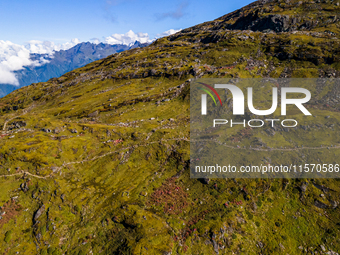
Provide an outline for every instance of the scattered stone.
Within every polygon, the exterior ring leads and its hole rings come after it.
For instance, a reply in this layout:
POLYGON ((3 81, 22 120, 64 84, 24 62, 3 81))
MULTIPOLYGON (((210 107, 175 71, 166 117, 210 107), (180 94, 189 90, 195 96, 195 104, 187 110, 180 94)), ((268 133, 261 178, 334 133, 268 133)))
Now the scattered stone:
POLYGON ((93 112, 89 114, 88 113, 88 117, 97 117, 99 114, 98 110, 97 110, 93 112))
POLYGON ((219 254, 219 248, 217 242, 216 243, 215 239, 212 240, 213 244, 214 250, 216 253, 217 254, 219 254))
POLYGON ((23 182, 20 186, 20 188, 23 192, 27 192, 29 189, 27 182, 24 183, 23 182))
POLYGON ((55 166, 52 166, 51 169, 53 173, 57 171, 58 171, 59 168, 55 166))
POLYGON ((203 178, 202 181, 203 184, 209 184, 210 180, 209 178, 203 178))
POLYGON ((327 205, 323 203, 316 199, 314 203, 315 206, 321 209, 324 209, 328 207, 327 205))
POLYGON ((54 131, 55 134, 59 134, 61 131, 61 129, 59 128, 55 128, 54 131))
POLYGON ((257 211, 257 204, 254 202, 252 202, 251 205, 252 210, 255 212, 257 211))
POLYGON ((42 215, 45 210, 45 205, 43 204, 35 213, 33 219, 33 223, 35 224, 40 216, 42 215))
POLYGON ((307 189, 308 183, 305 182, 298 188, 302 191, 301 192, 305 193, 307 189))
POLYGON ((258 247, 262 249, 264 248, 264 244, 260 241, 258 241, 258 247))
POLYGON ((148 193, 146 191, 142 191, 141 193, 140 191, 140 195, 146 197, 148 193))
POLYGON ((64 202, 65 196, 65 194, 62 194, 60 197, 62 201, 63 202, 64 202))
POLYGON ((40 130, 47 133, 51 133, 51 131, 52 130, 43 128, 40 130))
POLYGON ((331 200, 329 201, 332 207, 332 209, 336 209, 338 206, 338 202, 336 201, 331 200))

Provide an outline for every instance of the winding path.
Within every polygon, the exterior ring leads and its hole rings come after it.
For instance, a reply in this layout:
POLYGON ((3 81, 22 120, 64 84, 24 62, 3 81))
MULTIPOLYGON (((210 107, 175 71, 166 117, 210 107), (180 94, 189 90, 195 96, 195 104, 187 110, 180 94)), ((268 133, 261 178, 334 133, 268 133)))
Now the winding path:
POLYGON ((191 142, 199 142, 206 141, 218 143, 220 145, 227 147, 231 149, 246 150, 265 151, 289 151, 306 150, 310 149, 310 150, 333 149, 339 149, 340 147, 340 145, 335 146, 331 147, 332 146, 320 147, 307 147, 289 148, 270 148, 266 149, 262 148, 257 148, 245 147, 247 148, 241 147, 236 147, 229 145, 223 144, 223 143, 216 140, 204 139, 200 140, 191 140, 191 142))
MULTIPOLYGON (((173 138, 171 139, 163 139, 145 144, 139 145, 135 145, 108 152, 102 155, 96 156, 90 159, 86 159, 79 161, 70 162, 64 163, 59 167, 55 171, 55 172, 60 170, 68 165, 81 164, 99 159, 115 153, 120 152, 125 150, 134 149, 140 147, 144 147, 161 142, 174 141, 185 141, 190 142, 189 138, 173 138)), ((285 149, 286 148, 272 148, 268 149, 256 148, 248 148, 236 147, 224 144, 215 140, 204 139, 206 140, 191 140, 191 142, 199 142, 204 141, 215 142, 220 144, 231 149, 242 150, 266 151, 293 151, 310 149, 314 150, 327 149, 339 149, 340 145, 331 147, 305 147, 285 149)), ((41 179, 46 179, 51 177, 55 174, 52 173, 48 175, 44 176, 35 175, 23 170, 17 173, 6 175, 0 175, 0 178, 3 177, 19 176, 24 174, 30 176, 41 179)))
MULTIPOLYGON (((172 139, 162 139, 158 141, 156 141, 141 145, 135 145, 127 147, 122 148, 118 150, 108 152, 102 155, 93 157, 94 158, 79 161, 69 162, 62 164, 62 166, 54 170, 55 173, 68 165, 78 164, 82 164, 82 163, 96 160, 118 152, 130 149, 132 149, 140 147, 144 147, 161 142, 172 141, 189 141, 189 139, 185 138, 174 138, 172 139)), ((45 179, 49 178, 53 176, 53 172, 48 175, 44 176, 39 176, 22 170, 22 171, 19 172, 14 174, 4 175, 0 175, 0 179, 2 177, 6 177, 17 176, 25 174, 34 177, 41 179, 45 179)))

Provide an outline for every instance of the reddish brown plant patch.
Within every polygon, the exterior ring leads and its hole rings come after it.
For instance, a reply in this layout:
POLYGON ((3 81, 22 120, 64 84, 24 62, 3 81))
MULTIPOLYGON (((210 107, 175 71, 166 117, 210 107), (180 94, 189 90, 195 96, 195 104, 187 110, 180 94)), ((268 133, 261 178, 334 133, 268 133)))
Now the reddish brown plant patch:
POLYGON ((2 218, 0 221, 0 228, 5 224, 9 222, 10 220, 15 218, 18 215, 22 208, 21 205, 17 204, 17 202, 12 199, 11 200, 5 203, 0 211, 0 215, 2 218))
POLYGON ((176 184, 176 179, 178 179, 174 177, 166 180, 162 185, 162 186, 155 190, 151 195, 149 203, 158 206, 164 205, 164 212, 168 214, 180 214, 184 210, 185 210, 188 205, 188 195, 181 186, 176 184))

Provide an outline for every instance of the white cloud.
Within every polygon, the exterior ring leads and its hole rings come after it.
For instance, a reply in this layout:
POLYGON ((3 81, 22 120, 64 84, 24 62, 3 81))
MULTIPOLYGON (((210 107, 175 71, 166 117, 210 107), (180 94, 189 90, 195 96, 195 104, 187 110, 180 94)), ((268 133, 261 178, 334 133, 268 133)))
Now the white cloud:
POLYGON ((182 29, 177 30, 173 29, 171 29, 169 30, 164 32, 156 35, 156 39, 157 38, 168 36, 176 33, 182 30, 182 29))
POLYGON ((18 81, 15 75, 12 71, 19 70, 23 68, 23 66, 32 64, 29 58, 29 54, 30 54, 29 50, 24 47, 20 45, 15 44, 9 41, 4 41, 0 40, 0 83, 19 85, 18 81))
POLYGON ((66 50, 80 43, 80 40, 76 38, 74 39, 72 39, 71 42, 67 42, 63 44, 55 44, 54 42, 46 41, 33 40, 29 41, 28 42, 24 47, 30 51, 30 53, 49 54, 53 54, 54 51, 66 50))
POLYGON ((20 70, 27 66, 34 65, 39 66, 49 61, 41 57, 39 61, 33 61, 29 58, 31 53, 48 54, 52 56, 54 51, 65 50, 70 48, 81 42, 77 39, 71 40, 73 41, 62 44, 54 44, 54 42, 33 40, 24 45, 20 45, 7 41, 0 40, 0 84, 10 84, 18 86, 19 83, 15 75, 14 71, 20 70))
MULTIPOLYGON (((52 58, 55 51, 66 50, 80 43, 79 39, 74 39, 63 44, 55 44, 55 42, 34 40, 29 41, 24 45, 20 45, 7 41, 0 40, 0 84, 6 84, 19 85, 18 79, 16 77, 14 72, 22 69, 26 66, 35 65, 33 66, 38 66, 48 62, 48 60, 42 57, 38 60, 34 61, 30 60, 30 53, 47 54, 52 58)), ((113 34, 108 37, 104 37, 102 41, 97 38, 90 39, 92 43, 99 44, 101 41, 108 44, 117 44, 132 45, 137 41, 141 43, 151 43, 157 38, 170 35, 181 30, 177 30, 172 29, 156 35, 156 38, 150 39, 148 33, 135 33, 131 30, 124 34, 113 34)))
MULTIPOLYGON (((135 33, 131 30, 124 34, 112 34, 111 36, 104 38, 104 42, 108 44, 118 44, 131 45, 135 43, 137 41, 141 43, 150 43, 154 41, 155 39, 166 36, 176 33, 181 30, 170 29, 170 30, 164 32, 156 35, 156 38, 152 39, 151 40, 148 34, 149 33, 135 33)), ((94 40, 96 43, 100 43, 98 39, 94 40)))
POLYGON ((97 44, 101 43, 101 42, 99 38, 93 38, 89 40, 92 42, 90 43, 97 44))
POLYGON ((151 40, 148 34, 149 33, 135 33, 131 30, 124 34, 113 34, 110 36, 105 38, 105 43, 113 45, 114 44, 120 44, 129 45, 133 44, 137 41, 141 42, 142 43, 149 43, 153 41, 154 40, 151 40))

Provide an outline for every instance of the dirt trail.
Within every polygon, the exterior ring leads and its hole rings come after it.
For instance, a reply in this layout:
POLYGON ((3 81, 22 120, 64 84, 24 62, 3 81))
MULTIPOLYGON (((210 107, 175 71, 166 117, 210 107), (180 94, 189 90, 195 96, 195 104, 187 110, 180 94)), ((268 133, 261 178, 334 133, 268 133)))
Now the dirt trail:
POLYGON ((12 120, 22 116, 26 114, 34 108, 35 106, 33 103, 31 106, 26 109, 23 110, 22 114, 16 116, 5 121, 4 124, 2 131, 6 131, 6 127, 8 122, 12 121, 12 120))
POLYGON ((50 174, 46 176, 41 176, 29 173, 29 172, 24 171, 20 171, 20 172, 14 174, 4 175, 0 175, 0 178, 3 177, 20 176, 18 175, 27 175, 41 179, 46 179, 52 176, 52 174, 50 174))
MULTIPOLYGON (((82 164, 82 163, 96 160, 118 152, 130 149, 141 147, 145 147, 149 145, 154 144, 161 142, 172 141, 189 141, 189 139, 185 138, 174 138, 172 139, 162 139, 158 141, 156 141, 141 145, 135 145, 127 147, 122 148, 118 150, 108 152, 102 155, 93 157, 94 158, 79 161, 69 162, 62 164, 62 166, 54 170, 55 173, 68 165, 78 164, 82 164)), ((53 173, 50 174, 46 176, 41 176, 35 175, 25 171, 21 171, 19 172, 14 174, 4 175, 0 175, 0 177, 8 177, 21 175, 25 174, 34 177, 41 179, 45 179, 49 178, 53 176, 53 173)))
MULTIPOLYGON (((86 159, 79 161, 69 162, 62 164, 62 166, 57 168, 55 171, 56 172, 69 165, 80 164, 87 162, 93 161, 107 156, 112 154, 126 150, 133 149, 140 147, 144 147, 161 142, 174 141, 185 141, 190 142, 189 138, 181 138, 163 139, 145 144, 129 146, 130 147, 125 147, 118 150, 111 151, 99 156, 96 156, 90 159, 86 159)), ((236 147, 232 146, 223 144, 215 140, 204 139, 206 140, 192 140, 192 142, 208 141, 213 142, 219 143, 221 145, 231 149, 239 150, 243 150, 266 151, 290 151, 305 150, 312 149, 310 150, 332 149, 339 149, 340 145, 331 147, 311 147, 289 148, 270 148, 266 149, 260 148, 254 148, 246 147, 248 148, 236 147)), ((46 176, 41 176, 35 175, 25 171, 21 171, 18 173, 6 175, 0 175, 0 177, 8 177, 22 175, 24 174, 41 179, 46 179, 52 177, 53 173, 46 176)))
POLYGON ((244 150, 266 151, 290 151, 305 150, 309 149, 311 150, 332 149, 336 149, 340 148, 340 145, 335 146, 331 147, 332 146, 318 147, 308 147, 290 148, 266 148, 268 149, 262 148, 257 148, 245 147, 247 148, 241 147, 236 147, 224 144, 223 144, 220 142, 215 140, 203 139, 201 140, 191 140, 191 142, 196 142, 207 141, 214 142, 231 149, 244 150))

